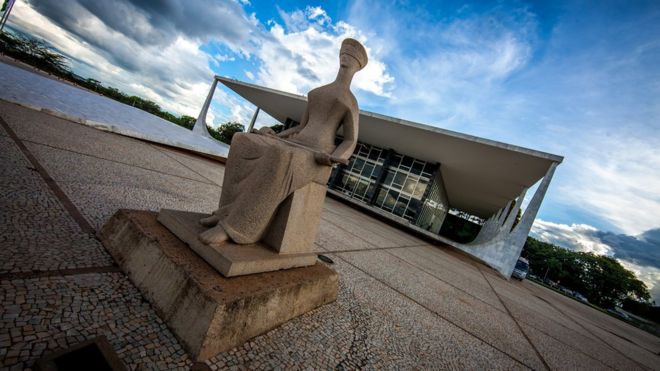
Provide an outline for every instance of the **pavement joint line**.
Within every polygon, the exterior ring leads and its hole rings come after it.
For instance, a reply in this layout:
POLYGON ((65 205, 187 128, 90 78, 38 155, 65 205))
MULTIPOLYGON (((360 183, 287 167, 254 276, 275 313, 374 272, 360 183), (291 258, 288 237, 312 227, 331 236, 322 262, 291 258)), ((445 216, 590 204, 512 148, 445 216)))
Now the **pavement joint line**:
POLYGON ((507 312, 489 303, 469 292, 437 276, 433 273, 428 271, 424 268, 417 265, 405 259, 400 257, 393 254, 388 251, 385 252, 390 255, 396 259, 401 261, 413 267, 434 278, 448 285, 453 288, 458 290, 483 303, 502 313, 506 314, 507 312))
MULTIPOLYGON (((334 225, 335 226, 345 232, 357 238, 378 249, 389 248, 410 247, 414 247, 418 245, 406 246, 378 246, 362 237, 355 234, 347 230, 343 227, 332 221, 324 218, 322 217, 324 221, 334 225)), ((374 232, 370 230, 371 232, 376 233, 374 232)), ((424 245, 419 245, 422 246, 426 246, 424 245)))
POLYGON ((502 299, 483 272, 479 269, 480 273, 502 305, 505 308, 506 312, 513 321, 522 335, 528 342, 543 364, 547 371, 551 369, 545 359, 535 345, 528 336, 518 321, 513 315, 507 306, 502 299))
POLYGON ((8 281, 22 279, 31 279, 47 277, 59 277, 95 273, 116 273, 114 272, 122 273, 121 269, 115 265, 103 266, 80 268, 49 270, 42 271, 38 270, 26 272, 16 272, 0 273, 0 281, 8 281))
POLYGON ((95 230, 80 212, 68 197, 31 152, 20 139, 13 130, 1 116, 0 119, 0 124, 7 132, 11 138, 19 148, 24 155, 36 170, 59 201, 72 218, 79 226, 83 232, 95 236, 95 230))
MULTIPOLYGON (((382 228, 384 227, 369 220, 362 226, 370 232, 381 236, 380 232, 373 229, 367 228, 365 225, 369 225, 376 228, 382 228)), ((339 213, 328 208, 323 208, 330 213, 340 217, 345 217, 339 213)), ((360 214, 353 212, 356 210, 351 209, 349 205, 349 211, 354 215, 360 217, 365 216, 365 214, 360 214)), ((419 245, 422 246, 426 244, 415 244, 409 246, 415 246, 419 245)), ((331 221, 326 219, 328 221, 332 223, 341 228, 340 226, 335 223, 331 221)), ((391 225, 386 225, 385 228, 391 228, 391 225)), ((346 232, 350 233, 354 235, 354 234, 348 231, 346 232)), ((387 239, 391 241, 388 237, 387 239)))
POLYGON ((97 156, 69 149, 51 145, 27 139, 21 139, 21 141, 37 145, 42 146, 48 147, 53 149, 63 151, 97 159, 141 169, 144 170, 157 173, 159 174, 171 176, 204 184, 215 186, 218 184, 213 183, 209 183, 195 179, 179 175, 169 173, 141 166, 120 161, 97 156))
POLYGON ((154 143, 147 143, 148 145, 162 153, 166 156, 175 161, 186 168, 191 171, 210 182, 211 185, 222 187, 222 185, 216 183, 202 174, 191 168, 174 157, 172 156, 163 149, 158 146, 153 144, 154 143))
MULTIPOLYGON (((504 311, 460 288, 455 286, 441 278, 410 262, 386 251, 387 253, 404 262, 457 289, 482 302, 496 310, 502 313, 507 314, 511 317, 518 327, 521 328, 517 319, 513 315, 490 283, 481 269, 481 267, 476 266, 499 300, 502 305, 505 309, 504 311)), ((571 348, 574 348, 570 345, 548 333, 534 324, 523 320, 519 321, 536 330, 558 342, 563 344, 571 348)), ((527 308, 542 316, 547 318, 558 325, 570 331, 574 331, 574 330, 560 323, 549 317, 530 308, 527 308)), ((537 353, 544 364, 544 365, 550 369, 538 351, 535 346, 527 336, 521 329, 523 335, 537 353)), ((586 353, 578 349, 574 349, 588 357, 603 363, 601 361, 586 353)), ((611 367, 607 365, 603 364, 607 367, 611 367)))
POLYGON ((490 347, 498 351, 520 364, 533 370, 533 368, 509 353, 490 343, 484 339, 458 324, 445 317, 438 312, 430 308, 413 298, 401 291, 393 287, 387 283, 375 277, 361 268, 340 256, 336 257, 378 282, 396 292, 403 297, 407 299, 456 327, 490 347))
MULTIPOLYGON (((533 323, 528 322, 524 320, 517 320, 510 311, 509 314, 517 322, 522 323, 536 330, 546 336, 572 349, 577 352, 582 354, 589 358, 593 359, 602 364, 606 367, 613 369, 611 366, 605 364, 599 359, 567 343, 551 334, 547 332, 543 329, 538 327, 533 323)), ((575 330, 557 321, 553 318, 537 311, 522 304, 521 304, 531 311, 553 322, 558 326, 563 328, 569 331, 575 332, 575 330)), ((546 302, 546 300, 531 293, 536 297, 546 302)), ((600 339, 596 337, 590 339, 594 340, 600 339)), ((496 293, 497 296, 503 301, 500 296, 496 293)), ((523 287, 527 290, 530 290, 526 287, 523 287)), ((508 311, 508 307, 503 303, 507 309, 508 311)), ((578 335, 584 336, 582 333, 578 335)), ((485 275, 482 270, 481 273, 485 275)), ((494 287, 492 291, 495 291, 494 287)))
POLYGON ((382 248, 362 249, 346 250, 330 251, 324 252, 327 254, 350 253, 358 252, 379 251, 383 251, 390 255, 396 259, 401 261, 411 266, 436 279, 454 288, 485 304, 502 313, 507 313, 507 312, 489 303, 467 291, 447 281, 442 278, 435 275, 424 268, 417 265, 405 259, 393 254, 387 250, 401 249, 402 248, 419 247, 417 246, 404 246, 400 247, 386 247, 382 248))
POLYGON ((330 254, 339 253, 347 253, 358 252, 375 251, 388 250, 406 248, 415 247, 417 246, 408 246, 382 247, 378 247, 363 249, 359 249, 337 250, 328 250, 324 247, 321 245, 315 242, 315 245, 324 249, 326 253, 330 254))
MULTIPOLYGON (((627 359, 631 361, 636 364, 643 369, 649 370, 649 368, 635 360, 631 358, 610 344, 605 340, 587 328, 578 321, 555 305, 544 299, 536 295, 526 288, 531 293, 538 298, 562 314, 576 324, 592 335, 599 340, 609 348, 622 355, 627 359)), ((641 346, 637 346, 640 348, 652 354, 657 356, 658 355, 641 346)), ((599 328, 599 326, 595 326, 599 328)))

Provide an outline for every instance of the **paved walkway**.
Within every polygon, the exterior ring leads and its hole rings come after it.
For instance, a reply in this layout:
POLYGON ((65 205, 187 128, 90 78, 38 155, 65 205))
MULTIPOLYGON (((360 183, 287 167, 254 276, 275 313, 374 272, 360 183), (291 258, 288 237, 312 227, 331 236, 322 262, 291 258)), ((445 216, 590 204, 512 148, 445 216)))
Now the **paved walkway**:
POLYGON ((46 109, 81 119, 82 123, 103 130, 150 141, 160 143, 221 157, 226 157, 228 153, 228 146, 218 141, 195 134, 193 132, 141 110, 77 87, 64 83, 34 72, 4 63, 0 60, 0 99, 39 109, 46 109))
MULTIPOLYGON (((490 269, 443 247, 433 246, 371 218, 335 200, 327 198, 316 246, 333 260, 340 279, 339 300, 293 320, 230 351, 216 355, 205 364, 212 369, 481 369, 516 369, 559 370, 592 369, 643 370, 660 369, 660 340, 609 316, 532 283, 504 280, 490 269)), ((177 340, 94 237, 94 233, 119 208, 151 209, 170 208, 209 212, 217 202, 224 171, 222 164, 197 156, 84 126, 5 102, 0 102, 0 321, 0 369, 23 369, 45 354, 99 335, 105 335, 123 362, 133 369, 187 369, 194 365, 177 340)))

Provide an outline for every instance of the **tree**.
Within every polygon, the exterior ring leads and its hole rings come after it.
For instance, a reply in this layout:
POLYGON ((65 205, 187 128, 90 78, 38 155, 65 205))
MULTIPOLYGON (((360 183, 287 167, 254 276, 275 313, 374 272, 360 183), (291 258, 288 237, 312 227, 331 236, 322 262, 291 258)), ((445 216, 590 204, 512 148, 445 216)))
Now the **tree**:
POLYGON ((227 144, 230 144, 234 134, 238 132, 242 132, 245 131, 245 126, 237 122, 227 122, 220 125, 217 129, 209 128, 209 132, 214 138, 227 144))
MULTIPOLYGON (((42 41, 37 39, 19 36, 8 33, 0 33, 0 51, 5 54, 45 71, 51 73, 110 98, 150 113, 188 129, 193 129, 196 119, 190 116, 182 115, 178 117, 162 109, 157 103, 141 97, 129 95, 113 87, 102 85, 100 81, 90 78, 85 78, 75 75, 70 71, 68 59, 42 41)), ((229 143, 234 132, 243 130, 243 125, 236 123, 227 123, 231 125, 219 132, 211 129, 210 133, 218 139, 229 143), (231 126, 238 125, 238 127, 231 126)))
POLYGON ((193 128, 197 120, 193 117, 185 115, 182 115, 175 121, 174 122, 179 125, 186 128, 191 129, 193 128))
POLYGON ((531 272, 542 278, 547 271, 547 278, 560 282, 562 286, 585 295, 591 303, 607 308, 622 304, 627 299, 648 302, 651 297, 645 284, 634 276, 633 272, 626 270, 615 258, 582 252, 576 252, 528 237, 522 254, 529 259, 531 272))
POLYGON ((0 34, 0 50, 4 53, 47 72, 63 77, 70 78, 72 74, 69 68, 67 58, 60 54, 44 42, 40 40, 32 38, 18 36, 6 33, 0 34))
POLYGON ((284 125, 280 124, 276 124, 269 127, 276 133, 279 133, 283 131, 284 129, 284 125))

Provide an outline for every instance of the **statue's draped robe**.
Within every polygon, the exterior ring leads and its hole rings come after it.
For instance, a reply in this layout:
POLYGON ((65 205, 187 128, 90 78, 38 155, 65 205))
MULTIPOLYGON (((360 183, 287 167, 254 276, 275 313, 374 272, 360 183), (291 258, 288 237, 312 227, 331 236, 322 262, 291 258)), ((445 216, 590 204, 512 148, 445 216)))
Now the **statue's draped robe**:
POLYGON ((230 238, 235 242, 241 244, 255 243, 262 238, 279 205, 296 190, 312 182, 326 185, 332 167, 316 163, 313 151, 288 144, 284 141, 270 136, 248 133, 237 133, 233 137, 225 168, 225 173, 219 207, 215 214, 219 219, 218 224, 222 226, 230 238))

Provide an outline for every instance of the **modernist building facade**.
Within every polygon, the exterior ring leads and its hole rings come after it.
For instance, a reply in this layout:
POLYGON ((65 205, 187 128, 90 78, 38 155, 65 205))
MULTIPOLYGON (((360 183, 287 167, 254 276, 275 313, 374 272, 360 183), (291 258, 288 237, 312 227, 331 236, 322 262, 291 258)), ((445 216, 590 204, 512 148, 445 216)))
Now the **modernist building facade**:
MULTIPOLYGON (((510 277, 556 168, 564 158, 556 155, 451 131, 366 111, 360 111, 359 143, 348 164, 335 167, 327 185, 330 193, 378 214, 437 241, 451 245, 474 256, 496 269, 504 276, 510 277), (460 210, 485 221, 474 241, 465 244, 450 240, 438 234, 450 209, 460 210), (539 184, 519 222, 513 225, 527 190, 539 182, 539 184)), ((216 76, 206 102, 194 130, 204 134, 206 112, 218 81, 257 107, 248 131, 252 128, 259 112, 264 111, 287 127, 296 124, 302 116, 306 105, 305 97, 231 79, 216 76)))

